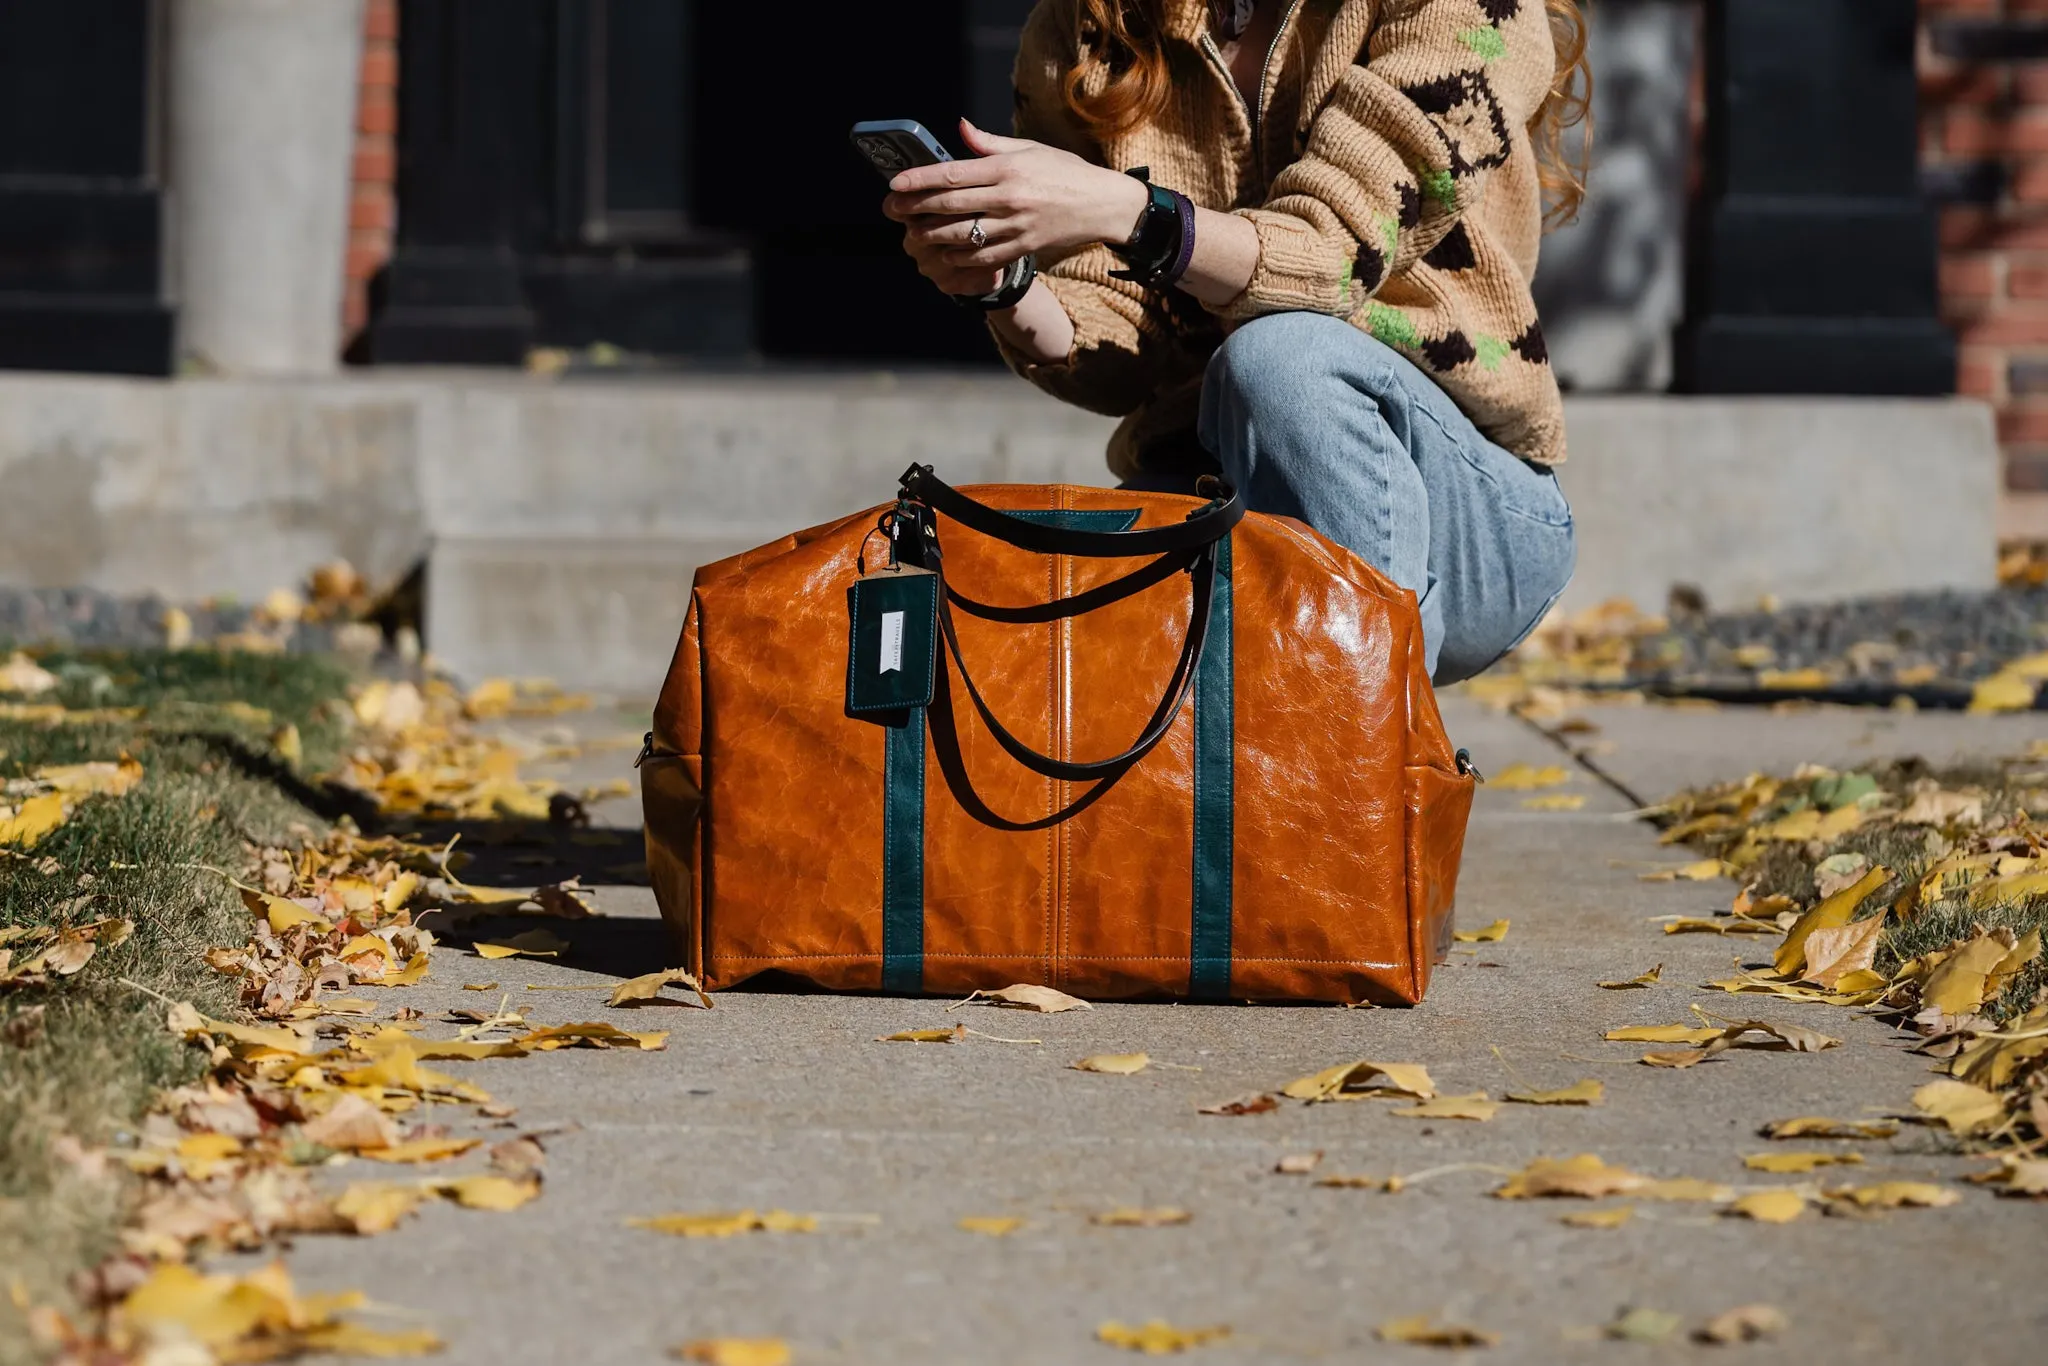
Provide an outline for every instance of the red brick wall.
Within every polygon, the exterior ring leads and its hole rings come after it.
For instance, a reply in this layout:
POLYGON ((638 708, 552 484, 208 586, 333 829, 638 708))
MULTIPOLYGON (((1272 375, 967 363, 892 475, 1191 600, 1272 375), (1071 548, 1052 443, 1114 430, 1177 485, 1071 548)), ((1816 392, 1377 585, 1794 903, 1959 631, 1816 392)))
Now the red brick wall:
POLYGON ((345 343, 353 340, 368 319, 368 281, 390 256, 397 212, 394 198, 398 19, 397 0, 367 0, 365 38, 359 81, 356 137, 353 161, 343 326, 345 343))
MULTIPOLYGON (((2006 487, 2012 494, 2048 494, 2048 62, 1963 62, 1936 55, 1923 32, 1920 61, 1922 160, 1927 167, 1955 171, 1973 168, 1983 202, 1951 202, 1941 211, 1941 287, 1943 314, 1960 342, 1959 389, 1994 404, 2006 458, 2006 487)), ((2048 19, 2048 0, 1919 0, 1922 18, 2048 19)))

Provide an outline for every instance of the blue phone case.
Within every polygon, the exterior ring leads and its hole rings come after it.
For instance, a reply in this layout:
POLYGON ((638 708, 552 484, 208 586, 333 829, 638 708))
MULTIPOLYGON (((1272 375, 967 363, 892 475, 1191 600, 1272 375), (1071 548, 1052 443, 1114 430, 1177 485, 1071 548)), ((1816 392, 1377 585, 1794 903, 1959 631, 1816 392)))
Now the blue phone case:
POLYGON ((860 122, 854 125, 849 135, 855 147, 886 180, 913 166, 935 164, 953 159, 944 146, 917 121, 905 119, 860 122))

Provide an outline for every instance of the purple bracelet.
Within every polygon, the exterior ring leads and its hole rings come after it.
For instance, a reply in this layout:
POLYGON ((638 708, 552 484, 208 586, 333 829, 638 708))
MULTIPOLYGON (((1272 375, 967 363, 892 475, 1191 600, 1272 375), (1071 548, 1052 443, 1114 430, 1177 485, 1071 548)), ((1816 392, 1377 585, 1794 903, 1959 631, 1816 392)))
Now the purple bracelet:
POLYGON ((1193 204, 1187 196, 1177 191, 1169 189, 1176 207, 1179 224, 1179 245, 1173 264, 1153 281, 1153 288, 1168 289, 1178 283, 1190 266, 1195 242, 1195 217, 1193 204))

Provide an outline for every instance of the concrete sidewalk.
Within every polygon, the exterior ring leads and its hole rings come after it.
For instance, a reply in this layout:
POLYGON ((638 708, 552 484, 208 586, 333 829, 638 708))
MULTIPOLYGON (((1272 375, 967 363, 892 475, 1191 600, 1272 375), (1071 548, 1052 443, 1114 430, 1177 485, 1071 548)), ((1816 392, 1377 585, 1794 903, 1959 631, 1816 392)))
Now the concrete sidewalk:
MULTIPOLYGON (((1778 1341, 1730 1349, 1746 1361, 1921 1360, 1961 1365, 2038 1361, 2048 1322, 2040 1287, 2048 1209, 1966 1187, 1951 1208, 1768 1226, 1720 1216, 1707 1204, 1647 1203, 1618 1231, 1562 1227, 1584 1201, 1495 1201, 1487 1172, 1448 1173, 1391 1196, 1272 1173, 1281 1154, 1323 1150, 1321 1173, 1394 1174, 1589 1152, 1654 1176, 1773 1186, 1802 1180, 1745 1171, 1760 1123, 1801 1114, 1862 1118, 1900 1110, 1929 1070, 1891 1031, 1851 1013, 1693 990, 1758 951, 1752 941, 1662 934, 1649 917, 1725 907, 1728 884, 1643 884, 1638 872, 1675 861, 1612 789, 1580 773, 1581 812, 1527 812, 1518 793, 1482 789, 1468 844, 1458 912, 1466 928, 1511 919, 1505 942, 1460 948, 1417 1010, 1106 1005, 1054 1017, 893 999, 726 993, 710 1013, 676 1006, 607 1010, 602 993, 525 992, 524 985, 577 986, 655 967, 659 941, 646 889, 605 888, 607 920, 556 927, 578 946, 561 965, 437 950, 432 979, 403 998, 431 1012, 496 1002, 461 985, 494 981, 538 1022, 596 1019, 674 1031, 663 1053, 557 1052, 514 1061, 443 1064, 516 1106, 522 1128, 551 1129, 546 1194, 512 1215, 433 1206, 398 1232, 371 1240, 303 1239, 290 1262, 308 1289, 359 1287, 441 1332, 450 1362, 650 1363, 680 1341, 720 1335, 786 1337, 798 1363, 1080 1363, 1126 1359, 1093 1339, 1103 1320, 1231 1325, 1234 1337, 1192 1355, 1213 1362, 1430 1359, 1428 1350, 1376 1343, 1376 1323, 1427 1312, 1503 1335, 1489 1361, 1546 1362, 1712 1354, 1678 1337, 1653 1350, 1592 1333, 1630 1305, 1681 1313, 1688 1328, 1736 1304, 1773 1302, 1793 1321, 1778 1341), (1379 1103, 1299 1106, 1249 1118, 1204 1117, 1195 1107, 1359 1058, 1426 1063, 1446 1094, 1605 1082, 1608 1103, 1595 1109, 1506 1106, 1490 1124, 1400 1119, 1379 1103), (1846 1040, 1820 1055, 1737 1052, 1684 1072, 1637 1065, 1641 1046, 1603 1042, 1605 1028, 1685 1020, 1693 1000, 1722 1015, 1799 1022, 1846 1040), (840 1214, 819 1232, 687 1241, 624 1226, 630 1216, 750 1208, 840 1214), (884 1045, 879 1033, 957 1023, 1042 1044, 884 1045), (1088 1214, 1122 1205, 1176 1205, 1194 1214, 1183 1227, 1098 1228, 1088 1214), (1121 1078, 1068 1070, 1084 1054, 1142 1050, 1173 1067, 1121 1078), (956 1228, 969 1215, 1019 1215, 1023 1230, 995 1239, 956 1228), (1597 989, 1661 963, 1664 985, 1640 992, 1597 989)), ((1601 761, 1641 792, 1817 757, 1813 720, 1605 707, 1591 714, 1618 747, 1601 761)), ((1560 750, 1522 723, 1449 700, 1451 730, 1487 770, 1562 761, 1560 750)), ((1931 1131, 1909 1125, 1845 1178, 1949 1180, 1982 1164, 1942 1156, 1931 1131)), ((1888 723, 1867 757, 1936 743, 1915 719, 1834 714, 1848 746, 1873 720, 1888 723)), ((2011 727, 1941 730, 1943 752, 2013 752, 2011 727)), ((598 813, 626 825, 635 813, 623 802, 598 813)), ((634 856, 593 848, 594 867, 634 856)))

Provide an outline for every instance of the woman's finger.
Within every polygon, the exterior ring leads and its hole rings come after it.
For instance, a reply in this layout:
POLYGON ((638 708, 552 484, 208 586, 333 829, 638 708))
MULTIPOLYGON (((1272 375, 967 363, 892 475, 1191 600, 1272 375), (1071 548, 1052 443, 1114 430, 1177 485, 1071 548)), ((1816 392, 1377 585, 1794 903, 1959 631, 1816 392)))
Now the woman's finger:
POLYGON ((967 217, 950 220, 928 227, 922 222, 914 222, 906 229, 921 242, 942 248, 962 248, 982 246, 1016 237, 1019 228, 1005 220, 976 217, 967 217), (976 240, 975 229, 978 224, 981 230, 980 241, 976 240))
POLYGON ((1002 269, 1029 253, 1016 241, 992 243, 979 248, 943 249, 938 256, 946 265, 959 270, 988 269, 1002 269))
POLYGON ((941 189, 988 185, 1001 176, 1006 168, 1001 157, 979 157, 909 168, 895 175, 889 182, 890 190, 900 193, 924 192, 941 189))
POLYGON ((962 189, 940 190, 909 194, 892 194, 885 200, 884 213, 901 222, 920 215, 972 216, 977 215, 1004 214, 1013 208, 1014 194, 999 184, 962 189))

